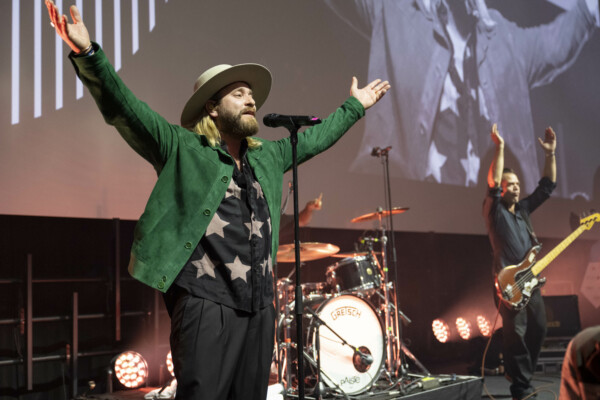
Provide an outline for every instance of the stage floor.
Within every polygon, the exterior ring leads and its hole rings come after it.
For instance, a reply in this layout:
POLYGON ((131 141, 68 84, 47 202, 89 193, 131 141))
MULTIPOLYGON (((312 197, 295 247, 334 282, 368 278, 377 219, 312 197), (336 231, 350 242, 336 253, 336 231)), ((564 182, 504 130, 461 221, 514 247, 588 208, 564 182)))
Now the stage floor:
MULTIPOLYGON (((503 376, 486 376, 484 380, 479 377, 463 375, 457 375, 455 380, 447 379, 452 376, 445 375, 432 375, 433 378, 438 380, 440 385, 429 389, 416 388, 407 393, 403 394, 394 389, 387 391, 376 391, 348 397, 353 400, 392 400, 396 399, 409 400, 466 400, 485 399, 489 398, 488 393, 496 399, 511 399, 509 388, 509 383, 503 376)), ((540 372, 535 375, 532 384, 539 390, 536 400, 554 400, 558 398, 560 383, 560 376, 556 373, 546 373, 540 372)), ((109 394, 89 394, 87 399, 108 400, 139 400, 144 399, 144 395, 155 388, 144 388, 139 390, 120 391, 109 394)), ((343 399, 343 397, 328 396, 323 399, 343 399)), ((308 400, 315 398, 308 394, 304 397, 308 400)), ((296 399, 298 396, 287 396, 291 399, 296 399)), ((436 384, 431 382, 426 385, 428 387, 436 384)))

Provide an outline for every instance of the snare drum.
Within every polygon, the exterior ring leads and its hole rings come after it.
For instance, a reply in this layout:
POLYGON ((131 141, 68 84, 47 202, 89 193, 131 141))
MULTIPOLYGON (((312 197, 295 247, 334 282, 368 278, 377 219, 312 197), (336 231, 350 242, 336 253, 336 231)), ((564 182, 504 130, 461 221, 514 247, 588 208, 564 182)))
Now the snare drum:
POLYGON ((347 258, 343 259, 337 263, 328 267, 326 272, 327 280, 334 292, 341 293, 351 293, 367 291, 371 291, 381 286, 381 278, 377 266, 370 256, 356 256, 358 257, 347 258))

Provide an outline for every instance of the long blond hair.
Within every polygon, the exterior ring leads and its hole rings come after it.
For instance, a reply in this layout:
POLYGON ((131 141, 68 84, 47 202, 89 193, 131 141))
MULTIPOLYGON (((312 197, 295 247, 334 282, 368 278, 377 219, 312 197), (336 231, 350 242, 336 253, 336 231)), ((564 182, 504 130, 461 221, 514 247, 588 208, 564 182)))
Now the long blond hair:
MULTIPOLYGON (((204 135, 207 139, 210 145, 213 147, 220 145, 221 141, 221 135, 213 120, 206 109, 202 109, 201 117, 191 130, 195 133, 200 135, 204 135)), ((263 143, 261 141, 251 137, 247 137, 248 148, 253 149, 260 147, 263 143)))

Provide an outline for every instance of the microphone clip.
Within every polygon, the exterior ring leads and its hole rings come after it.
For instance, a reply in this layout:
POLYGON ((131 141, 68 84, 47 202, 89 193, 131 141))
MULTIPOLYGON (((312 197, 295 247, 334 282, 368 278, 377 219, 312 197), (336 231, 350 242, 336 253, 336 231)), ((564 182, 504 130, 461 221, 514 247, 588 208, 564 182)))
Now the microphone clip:
POLYGON ((371 156, 376 157, 387 156, 392 147, 390 146, 388 146, 384 148, 376 147, 374 147, 371 152, 371 156))

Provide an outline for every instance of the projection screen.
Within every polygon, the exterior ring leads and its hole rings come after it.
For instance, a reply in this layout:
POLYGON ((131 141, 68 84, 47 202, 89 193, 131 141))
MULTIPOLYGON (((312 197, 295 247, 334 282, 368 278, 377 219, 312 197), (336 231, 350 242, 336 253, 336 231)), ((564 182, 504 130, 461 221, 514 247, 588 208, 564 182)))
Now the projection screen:
MULTIPOLYGON (((67 15, 70 4, 78 4, 93 39, 100 43, 129 89, 168 120, 176 124, 199 73, 216 64, 254 62, 268 66, 274 77, 271 95, 258 114, 259 120, 267 113, 326 116, 346 99, 354 75, 362 86, 374 78, 389 79, 393 89, 331 149, 299 167, 299 206, 323 192, 323 209, 315 214, 311 227, 372 229, 375 223, 352 224, 350 220, 384 206, 384 159, 372 156, 373 148, 388 148, 392 206, 410 209, 394 218, 395 230, 484 234, 481 204, 486 192, 486 176, 492 154, 489 130, 495 122, 506 141, 507 163, 518 172, 525 193, 532 190, 540 177, 544 155, 537 142, 549 125, 557 132, 558 188, 548 204, 533 215, 539 236, 563 236, 569 232, 569 213, 600 206, 600 95, 600 39, 597 33, 597 1, 500 0, 483 2, 464 0, 468 17, 449 26, 448 11, 440 0, 312 0, 298 1, 264 0, 242 1, 152 0, 83 0, 56 2, 67 15)), ((79 82, 67 57, 69 50, 51 29, 43 0, 1 2, 2 55, 0 138, 0 214, 138 219, 156 179, 155 170, 126 145, 114 128, 105 124, 92 99, 79 82)), ((259 136, 275 140, 289 135, 286 129, 261 127, 259 136)))

